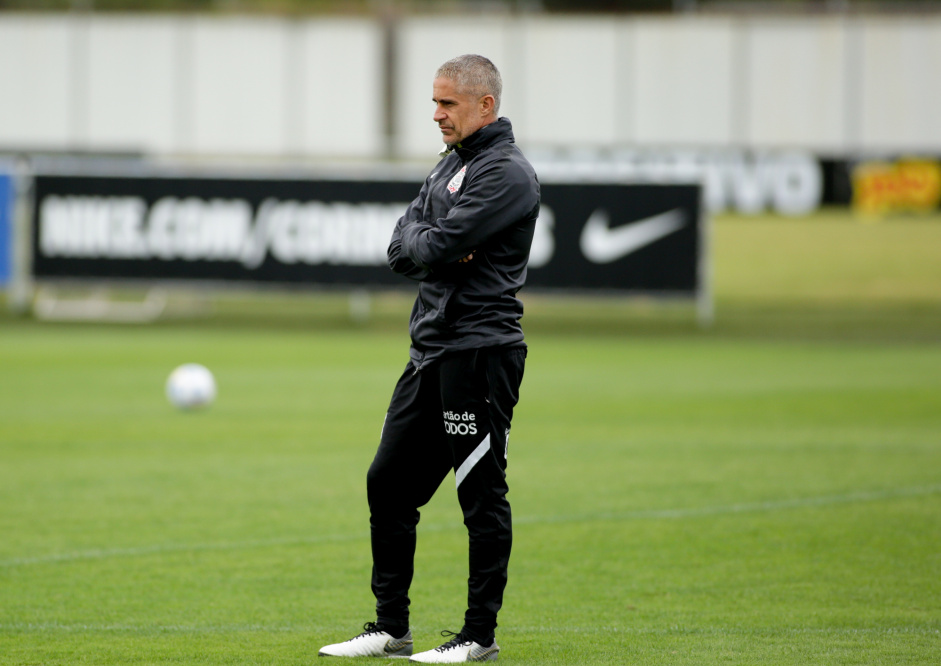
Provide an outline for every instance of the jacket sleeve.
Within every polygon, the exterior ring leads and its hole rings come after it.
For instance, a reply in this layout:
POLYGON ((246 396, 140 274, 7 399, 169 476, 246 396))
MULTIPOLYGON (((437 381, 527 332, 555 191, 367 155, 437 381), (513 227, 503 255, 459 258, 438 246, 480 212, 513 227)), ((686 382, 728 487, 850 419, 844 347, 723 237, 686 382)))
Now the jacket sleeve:
POLYGON ((529 175, 519 166, 506 159, 501 159, 481 166, 475 173, 468 173, 464 189, 459 200, 444 217, 431 222, 420 222, 400 226, 401 250, 415 265, 430 268, 454 263, 476 250, 491 237, 527 215, 538 204, 538 194, 529 175))
POLYGON ((421 280, 428 276, 430 272, 426 267, 417 265, 402 251, 402 231, 405 227, 416 224, 421 218, 428 187, 427 180, 422 188, 418 197, 410 204, 405 213, 398 221, 393 231, 387 253, 388 262, 390 267, 394 272, 415 280, 421 280))

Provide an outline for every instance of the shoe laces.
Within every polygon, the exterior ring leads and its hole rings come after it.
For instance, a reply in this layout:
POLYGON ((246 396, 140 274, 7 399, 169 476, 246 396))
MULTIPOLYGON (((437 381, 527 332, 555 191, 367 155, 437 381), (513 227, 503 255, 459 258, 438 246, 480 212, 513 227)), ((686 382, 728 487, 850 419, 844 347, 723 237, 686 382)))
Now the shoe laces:
POLYGON ((381 633, 383 631, 376 622, 366 622, 363 627, 364 631, 357 638, 365 636, 372 634, 381 633))
POLYGON ((440 632, 443 637, 451 636, 451 639, 434 650, 442 653, 455 648, 469 645, 473 642, 464 636, 459 632, 456 633, 448 630, 444 630, 440 632))

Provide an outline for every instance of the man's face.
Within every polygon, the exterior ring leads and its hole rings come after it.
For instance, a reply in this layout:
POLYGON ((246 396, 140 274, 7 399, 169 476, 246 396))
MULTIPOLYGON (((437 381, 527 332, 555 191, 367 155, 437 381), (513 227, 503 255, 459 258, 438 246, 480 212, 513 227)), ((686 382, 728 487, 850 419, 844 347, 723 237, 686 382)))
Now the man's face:
POLYGON ((495 119, 492 115, 492 97, 488 96, 481 98, 459 92, 454 82, 447 78, 439 77, 433 81, 433 101, 437 104, 433 118, 440 128, 444 144, 451 146, 456 145, 482 127, 495 119))

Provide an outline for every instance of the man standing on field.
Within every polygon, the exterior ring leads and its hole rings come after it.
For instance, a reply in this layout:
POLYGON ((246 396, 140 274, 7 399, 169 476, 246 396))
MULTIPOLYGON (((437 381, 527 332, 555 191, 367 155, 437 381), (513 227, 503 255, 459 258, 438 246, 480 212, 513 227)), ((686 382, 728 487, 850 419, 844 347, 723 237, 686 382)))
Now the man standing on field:
POLYGON ((437 648, 411 656, 411 662, 446 663, 496 660, 499 649, 494 636, 506 582, 512 535, 506 469, 511 417, 518 399, 527 349, 519 322, 524 308, 515 295, 523 286, 541 195, 535 172, 515 144, 510 120, 498 116, 502 89, 501 75, 491 61, 478 55, 462 55, 439 67, 433 83, 434 117, 445 142, 443 156, 397 224, 387 253, 391 269, 420 283, 410 319, 410 361, 394 389, 377 452, 367 476, 373 562, 372 589, 377 601, 377 621, 366 623, 363 633, 345 642, 322 647, 320 656, 410 657, 412 653, 408 593, 412 579, 419 508, 428 502, 450 470, 454 470, 458 497, 469 536, 468 604, 462 629, 437 648))

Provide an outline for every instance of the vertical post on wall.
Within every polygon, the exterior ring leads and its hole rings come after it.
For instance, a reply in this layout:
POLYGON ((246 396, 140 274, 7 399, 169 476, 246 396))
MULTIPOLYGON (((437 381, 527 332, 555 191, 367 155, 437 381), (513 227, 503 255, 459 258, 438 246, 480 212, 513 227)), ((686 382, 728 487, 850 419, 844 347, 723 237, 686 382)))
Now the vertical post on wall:
POLYGON ((285 29, 286 35, 286 50, 283 98, 284 112, 284 133, 282 139, 282 155, 298 158, 303 156, 307 145, 305 121, 306 82, 305 39, 305 23, 299 18, 286 19, 285 29))
POLYGON ((383 152, 384 159, 391 160, 395 158, 397 154, 396 137, 397 119, 396 105, 397 71, 397 36, 398 24, 394 2, 390 0, 380 0, 378 14, 380 18, 382 39, 381 53, 383 60, 381 70, 382 74, 383 126, 383 137, 384 141, 383 152))
POLYGON ((70 99, 69 128, 70 142, 74 148, 85 149, 89 147, 91 128, 91 95, 90 91, 91 75, 91 13, 92 5, 91 1, 77 2, 73 0, 69 30, 70 69, 69 76, 69 93, 70 99))
POLYGON ((731 66, 732 77, 729 122, 730 120, 729 137, 732 144, 738 147, 744 148, 750 145, 752 128, 751 115, 751 103, 752 93, 750 81, 751 47, 749 39, 750 33, 749 26, 746 19, 735 18, 732 23, 731 66))
POLYGON ((862 145, 864 100, 863 95, 863 72, 866 65, 865 61, 866 53, 863 46, 862 23, 844 12, 842 19, 844 37, 843 98, 843 153, 853 156, 858 155, 862 145))
POLYGON ((174 51, 172 55, 173 81, 172 127, 173 137, 173 150, 178 154, 192 154, 198 151, 195 144, 196 134, 196 75, 195 71, 196 45, 196 25, 194 19, 181 14, 175 21, 173 31, 174 51))
POLYGON ((698 280, 699 284, 696 296, 696 319, 700 328, 710 328, 715 322, 715 312, 712 281, 712 238, 711 219, 705 200, 705 194, 704 185, 700 185, 700 195, 699 214, 701 219, 700 224, 700 252, 697 263, 698 280))
POLYGON ((31 222, 32 212, 32 198, 33 180, 25 160, 21 160, 14 168, 11 191, 13 201, 12 210, 11 258, 12 266, 8 305, 11 311, 20 315, 26 314, 30 311, 33 297, 32 268, 32 226, 31 222))
POLYGON ((638 58, 637 22, 634 18, 619 19, 616 30, 620 33, 615 45, 616 60, 615 65, 615 99, 622 114, 620 120, 616 125, 618 143, 629 144, 638 141, 638 115, 636 109, 636 104, 639 97, 637 90, 638 84, 637 62, 638 58))

